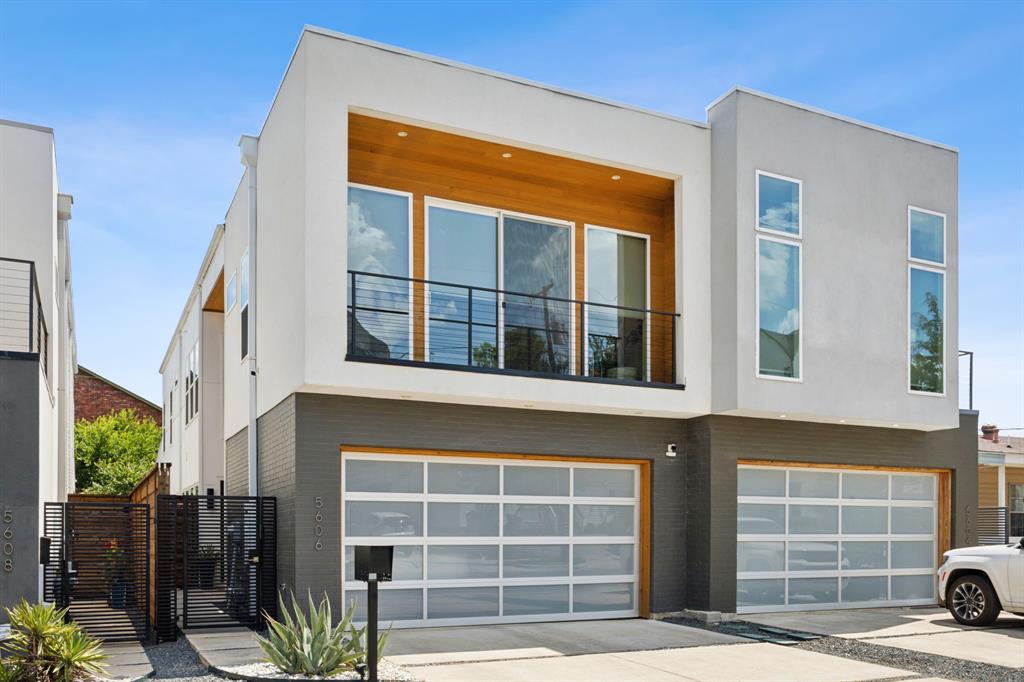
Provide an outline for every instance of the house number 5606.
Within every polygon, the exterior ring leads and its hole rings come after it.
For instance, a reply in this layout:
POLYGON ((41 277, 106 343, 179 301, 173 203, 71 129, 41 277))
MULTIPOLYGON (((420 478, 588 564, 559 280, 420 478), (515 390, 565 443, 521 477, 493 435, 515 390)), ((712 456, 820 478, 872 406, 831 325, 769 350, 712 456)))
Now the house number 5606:
POLYGON ((323 549, 323 544, 321 538, 323 534, 323 528, 322 524, 324 520, 322 510, 324 505, 322 497, 318 496, 314 498, 314 502, 316 511, 314 518, 315 522, 314 529, 314 534, 316 539, 314 544, 315 550, 320 551, 323 549))
POLYGON ((12 541, 14 534, 13 528, 9 525, 13 523, 14 518, 12 510, 4 510, 2 520, 6 526, 2 534, 4 542, 2 546, 2 565, 4 572, 13 572, 13 560, 12 556, 14 549, 12 541))

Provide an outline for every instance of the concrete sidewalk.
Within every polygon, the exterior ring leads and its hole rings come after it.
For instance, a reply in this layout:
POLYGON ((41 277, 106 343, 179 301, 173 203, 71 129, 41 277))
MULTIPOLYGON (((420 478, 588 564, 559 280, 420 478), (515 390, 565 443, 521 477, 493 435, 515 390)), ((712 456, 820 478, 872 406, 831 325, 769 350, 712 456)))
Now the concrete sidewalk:
POLYGON ((108 657, 105 662, 107 679, 122 681, 127 680, 131 681, 142 680, 152 674, 153 669, 143 646, 138 642, 124 642, 103 644, 103 651, 108 657))

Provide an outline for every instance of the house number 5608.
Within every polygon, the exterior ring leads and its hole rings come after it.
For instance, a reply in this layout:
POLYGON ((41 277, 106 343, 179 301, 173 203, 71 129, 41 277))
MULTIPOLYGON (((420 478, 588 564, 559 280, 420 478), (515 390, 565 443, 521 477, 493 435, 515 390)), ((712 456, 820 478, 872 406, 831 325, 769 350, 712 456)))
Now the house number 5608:
POLYGON ((324 505, 322 497, 318 496, 314 498, 314 500, 316 511, 314 518, 315 522, 314 529, 314 534, 316 539, 314 544, 315 550, 320 551, 323 549, 323 544, 321 538, 323 534, 323 528, 322 523, 324 519, 322 511, 324 505))

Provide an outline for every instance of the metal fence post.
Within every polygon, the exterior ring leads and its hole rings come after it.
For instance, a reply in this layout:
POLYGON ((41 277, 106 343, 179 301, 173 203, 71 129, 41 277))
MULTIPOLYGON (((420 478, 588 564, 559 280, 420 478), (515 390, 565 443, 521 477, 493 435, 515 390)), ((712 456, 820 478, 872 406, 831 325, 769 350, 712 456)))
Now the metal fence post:
POLYGON ((473 287, 467 288, 468 294, 468 320, 467 324, 468 334, 467 359, 467 365, 472 367, 473 363, 472 351, 473 353, 473 287))

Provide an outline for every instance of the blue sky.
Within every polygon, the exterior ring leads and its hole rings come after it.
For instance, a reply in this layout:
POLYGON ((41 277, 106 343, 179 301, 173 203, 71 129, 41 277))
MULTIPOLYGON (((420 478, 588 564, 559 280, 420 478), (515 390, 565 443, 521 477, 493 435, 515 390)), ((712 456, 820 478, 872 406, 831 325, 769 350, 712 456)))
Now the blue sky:
POLYGON ((313 24, 702 121, 706 104, 737 83, 960 148, 960 347, 976 351, 975 402, 985 420, 1024 428, 1024 4, 1019 2, 919 3, 516 3, 174 3, 24 3, 0 2, 0 116, 54 127, 62 190, 76 195, 72 230, 79 361, 159 403, 159 365, 215 223, 220 222, 241 173, 236 143, 240 134, 258 132, 303 24, 313 24))

